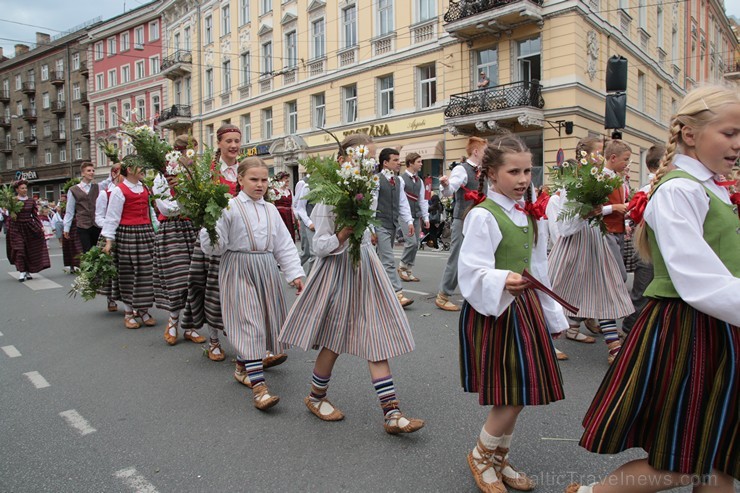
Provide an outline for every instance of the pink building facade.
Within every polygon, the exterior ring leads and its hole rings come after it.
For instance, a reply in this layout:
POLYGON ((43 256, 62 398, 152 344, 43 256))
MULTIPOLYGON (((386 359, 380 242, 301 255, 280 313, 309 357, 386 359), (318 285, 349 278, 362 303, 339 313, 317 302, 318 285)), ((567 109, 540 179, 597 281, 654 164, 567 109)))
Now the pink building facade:
POLYGON ((689 0, 686 4, 686 45, 685 49, 686 57, 686 91, 701 85, 723 83, 727 73, 735 70, 735 58, 738 51, 738 40, 727 17, 723 0, 689 0))

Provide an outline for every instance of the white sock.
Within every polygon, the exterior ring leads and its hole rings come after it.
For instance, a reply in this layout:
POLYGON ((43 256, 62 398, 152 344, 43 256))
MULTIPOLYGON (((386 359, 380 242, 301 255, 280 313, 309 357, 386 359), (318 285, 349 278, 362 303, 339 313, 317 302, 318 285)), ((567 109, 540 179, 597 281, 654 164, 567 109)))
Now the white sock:
MULTIPOLYGON (((499 447, 502 437, 495 437, 487 433, 484 427, 481 431, 479 438, 483 446, 492 451, 499 447)), ((494 468, 489 468, 482 473, 483 480, 487 483, 493 483, 499 481, 494 468)), ((476 460, 482 458, 477 446, 473 450, 473 456, 476 460)), ((478 469, 482 469, 486 466, 482 464, 477 464, 478 469)))
POLYGON ((128 313, 134 312, 132 306, 129 305, 124 303, 124 311, 128 313))
POLYGON ((219 340, 220 332, 219 330, 212 327, 208 326, 209 335, 210 339, 215 340, 219 340))

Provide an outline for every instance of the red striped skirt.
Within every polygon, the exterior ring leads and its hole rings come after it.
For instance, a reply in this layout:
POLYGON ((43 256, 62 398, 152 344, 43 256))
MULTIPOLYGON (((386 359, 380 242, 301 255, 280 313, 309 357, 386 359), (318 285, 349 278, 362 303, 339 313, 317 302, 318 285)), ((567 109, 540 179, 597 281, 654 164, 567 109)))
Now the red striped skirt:
POLYGON ((163 220, 155 236, 154 251, 155 301, 158 308, 171 312, 182 310, 187 304, 189 269, 197 233, 190 220, 172 218, 163 220))
POLYGON ((80 267, 80 256, 82 253, 82 246, 76 224, 73 223, 70 228, 69 235, 69 240, 62 235, 62 242, 63 264, 64 266, 73 267, 80 267))
POLYGON ((6 243, 8 252, 8 260, 20 272, 37 273, 51 267, 46 240, 44 237, 43 229, 37 219, 34 221, 23 221, 11 220, 9 224, 6 243))

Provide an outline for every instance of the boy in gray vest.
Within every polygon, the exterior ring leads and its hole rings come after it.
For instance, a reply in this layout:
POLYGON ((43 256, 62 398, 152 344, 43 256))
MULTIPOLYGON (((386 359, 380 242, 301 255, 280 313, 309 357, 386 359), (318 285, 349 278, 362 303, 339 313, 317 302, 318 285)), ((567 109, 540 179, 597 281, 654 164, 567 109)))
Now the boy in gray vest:
POLYGON ((467 160, 454 168, 449 177, 443 176, 440 180, 440 192, 445 197, 455 196, 453 219, 451 227, 451 240, 450 253, 436 299, 435 304, 438 308, 448 311, 459 311, 460 307, 448 299, 458 287, 457 273, 458 267, 458 259, 462 242, 463 221, 465 213, 474 202, 470 200, 465 200, 465 191, 478 191, 479 185, 479 171, 484 151, 487 145, 487 141, 478 137, 470 137, 466 149, 468 156, 467 160))
POLYGON ((74 217, 76 217, 76 223, 83 254, 97 244, 101 229, 95 223, 96 202, 99 192, 99 186, 92 182, 95 172, 94 164, 90 162, 83 162, 80 167, 81 173, 81 179, 80 183, 69 189, 67 200, 66 211, 63 221, 63 234, 66 239, 70 238, 70 231, 74 217))
POLYGON ((378 159, 381 164, 381 171, 377 174, 379 179, 379 187, 377 191, 377 202, 376 217, 381 224, 375 227, 377 239, 377 252, 380 259, 390 280, 399 301, 404 308, 414 302, 403 295, 401 281, 396 270, 393 249, 396 231, 400 224, 400 220, 407 224, 409 237, 414 237, 414 223, 404 189, 403 182, 395 175, 400 167, 399 151, 385 147, 381 152, 378 159))
POLYGON ((300 257, 301 264, 306 266, 304 268, 307 277, 310 272, 314 259, 312 244, 315 230, 314 225, 310 217, 315 204, 310 204, 305 198, 308 194, 310 190, 308 183, 309 175, 305 175, 296 185, 295 190, 293 204, 294 215, 298 217, 299 221, 299 227, 301 238, 301 247, 302 251, 300 257))
POLYGON ((419 245, 419 237, 422 230, 421 225, 428 229, 429 223, 428 202, 425 198, 425 190, 423 181, 418 175, 422 165, 422 157, 416 153, 411 153, 406 156, 406 171, 398 177, 402 180, 405 194, 409 204, 410 212, 414 222, 414 237, 405 242, 403 254, 399 265, 398 272, 400 279, 407 282, 418 282, 419 280, 412 271, 419 245))

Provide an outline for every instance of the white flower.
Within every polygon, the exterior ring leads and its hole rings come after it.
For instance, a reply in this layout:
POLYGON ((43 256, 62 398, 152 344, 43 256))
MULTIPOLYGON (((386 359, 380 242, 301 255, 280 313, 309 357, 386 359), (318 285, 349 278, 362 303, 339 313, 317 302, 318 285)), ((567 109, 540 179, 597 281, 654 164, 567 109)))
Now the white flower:
POLYGON ((588 164, 588 160, 584 158, 580 160, 580 162, 582 165, 586 165, 588 164))
POLYGON ((581 157, 585 157, 587 155, 586 151, 583 151, 582 149, 581 153, 581 157))
POLYGON ((576 185, 576 188, 581 188, 583 187, 583 183, 579 181, 576 185))
POLYGON ((598 171, 599 170, 595 167, 592 167, 590 171, 590 174, 593 175, 597 175, 598 171))
POLYGON ((364 145, 359 145, 358 147, 357 145, 356 151, 359 156, 364 158, 368 153, 369 152, 367 147, 364 145))
POLYGON ((195 156, 195 152, 194 149, 187 149, 186 151, 186 155, 188 158, 192 158, 195 156))
POLYGON ((604 181, 605 177, 603 174, 600 174, 596 175, 596 179, 599 183, 600 182, 604 181))

